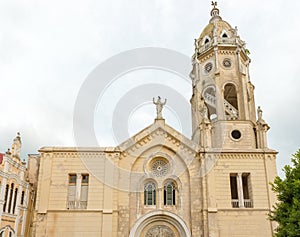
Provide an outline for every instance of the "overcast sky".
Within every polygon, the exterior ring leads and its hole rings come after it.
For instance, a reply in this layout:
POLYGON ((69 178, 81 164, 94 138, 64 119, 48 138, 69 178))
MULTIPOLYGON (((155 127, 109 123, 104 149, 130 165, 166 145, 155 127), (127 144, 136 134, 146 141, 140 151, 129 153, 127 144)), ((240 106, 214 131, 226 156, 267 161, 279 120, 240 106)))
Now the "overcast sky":
MULTIPOLYGON (((171 49, 189 56, 193 54, 194 42, 210 19, 211 1, 197 0, 132 0, 126 1, 112 0, 32 1, 0 0, 0 106, 1 110, 0 123, 0 151, 6 151, 17 131, 21 131, 23 146, 22 154, 25 159, 27 153, 36 153, 40 147, 52 145, 63 146, 74 146, 73 131, 73 112, 76 98, 81 86, 91 71, 108 58, 127 50, 144 47, 159 47, 171 49)), ((220 15, 233 26, 238 26, 240 36, 247 44, 252 61, 250 69, 252 83, 255 85, 255 95, 256 105, 262 106, 264 118, 271 127, 268 133, 269 147, 279 151, 277 163, 279 172, 290 160, 291 155, 300 148, 299 136, 300 92, 299 42, 300 0, 285 1, 281 0, 266 1, 256 0, 219 0, 220 15)), ((108 86, 106 95, 102 95, 103 102, 95 112, 95 129, 100 146, 115 146, 120 141, 113 136, 111 121, 113 109, 124 94, 138 86, 149 83, 159 83, 171 86, 188 100, 191 96, 191 84, 169 73, 155 70, 144 70, 123 75, 113 84, 108 86)), ((129 134, 132 135, 152 123, 155 116, 155 109, 151 104, 151 97, 148 102, 134 109, 128 119, 129 134)), ((171 107, 165 111, 166 121, 180 131, 182 127, 171 107)), ((189 132, 184 131, 185 135, 190 137, 189 132)))

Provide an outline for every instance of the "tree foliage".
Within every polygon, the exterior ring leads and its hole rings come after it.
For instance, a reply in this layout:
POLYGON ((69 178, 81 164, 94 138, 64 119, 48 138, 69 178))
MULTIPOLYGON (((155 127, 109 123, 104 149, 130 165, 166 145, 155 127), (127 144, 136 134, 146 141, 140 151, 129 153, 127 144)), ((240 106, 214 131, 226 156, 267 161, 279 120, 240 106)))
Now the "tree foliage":
POLYGON ((279 202, 274 206, 274 210, 270 215, 270 219, 277 222, 278 226, 275 236, 280 237, 293 237, 300 236, 300 149, 291 159, 293 166, 287 165, 283 168, 285 175, 284 179, 277 177, 272 185, 272 189, 277 193, 277 197, 279 202))

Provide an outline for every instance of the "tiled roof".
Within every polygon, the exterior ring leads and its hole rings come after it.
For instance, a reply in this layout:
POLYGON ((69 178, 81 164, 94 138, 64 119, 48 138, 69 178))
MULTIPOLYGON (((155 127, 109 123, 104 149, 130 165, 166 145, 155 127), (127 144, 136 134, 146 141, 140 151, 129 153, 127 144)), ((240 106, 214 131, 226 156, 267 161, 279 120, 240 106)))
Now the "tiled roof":
POLYGON ((0 153, 0 164, 1 164, 3 160, 4 154, 0 153))

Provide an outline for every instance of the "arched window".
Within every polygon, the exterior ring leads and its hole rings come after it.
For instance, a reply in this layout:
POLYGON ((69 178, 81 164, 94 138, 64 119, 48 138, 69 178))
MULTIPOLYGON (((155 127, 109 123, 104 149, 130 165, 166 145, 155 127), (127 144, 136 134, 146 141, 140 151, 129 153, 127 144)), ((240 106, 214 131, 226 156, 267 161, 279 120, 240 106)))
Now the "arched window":
POLYGON ((237 93, 235 85, 231 83, 229 83, 225 85, 224 90, 224 99, 237 109, 238 109, 237 93))
POLYGON ((172 182, 167 182, 164 187, 164 205, 175 205, 175 195, 176 197, 175 184, 172 182))
POLYGON ((144 205, 156 205, 156 187, 154 183, 152 182, 148 182, 150 183, 145 184, 144 189, 144 205))
POLYGON ((229 38, 229 36, 226 30, 224 29, 221 33, 220 37, 221 35, 221 38, 229 38))
POLYGON ((10 213, 11 212, 12 202, 12 198, 14 191, 14 185, 12 182, 11 186, 10 195, 8 207, 8 211, 6 212, 10 213))
POLYGON ((21 200, 21 205, 25 204, 24 203, 24 197, 25 193, 26 192, 22 191, 21 200))
POLYGON ((204 89, 203 93, 203 97, 206 103, 206 105, 208 109, 208 115, 210 119, 210 120, 214 121, 213 120, 217 119, 216 102, 216 90, 214 86, 208 86, 208 87, 204 89))
POLYGON ((13 203, 12 213, 15 214, 15 210, 17 202, 16 204, 17 201, 18 189, 17 187, 15 190, 15 193, 13 203))
POLYGON ((226 116, 228 120, 237 119, 238 117, 238 106, 237 91, 235 85, 231 83, 229 83, 225 85, 224 90, 224 103, 226 116))
POLYGON ((228 38, 228 36, 225 32, 222 34, 222 38, 228 38))
POLYGON ((7 211, 6 210, 7 205, 8 201, 7 198, 8 200, 9 186, 8 184, 6 185, 5 196, 3 208, 3 212, 7 211))
POLYGON ((210 42, 211 40, 209 36, 207 35, 203 38, 202 45, 204 45, 210 42))

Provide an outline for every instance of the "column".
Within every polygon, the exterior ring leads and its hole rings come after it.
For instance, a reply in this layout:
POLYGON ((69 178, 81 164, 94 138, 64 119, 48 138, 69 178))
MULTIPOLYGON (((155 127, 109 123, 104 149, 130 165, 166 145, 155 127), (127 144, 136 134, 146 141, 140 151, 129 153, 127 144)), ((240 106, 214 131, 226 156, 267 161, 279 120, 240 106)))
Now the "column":
POLYGON ((16 187, 14 186, 12 194, 11 204, 10 211, 10 212, 8 213, 13 214, 13 210, 14 204, 15 193, 16 187))
POLYGON ((242 173, 238 173, 237 176, 238 192, 239 203, 239 207, 244 207, 244 201, 243 190, 242 177, 242 173))
POLYGON ((23 216, 22 225, 21 232, 21 236, 24 236, 25 228, 26 224, 27 210, 29 208, 28 205, 29 189, 27 188, 25 192, 24 199, 24 204, 26 208, 24 209, 23 216))
MULTIPOLYGON (((3 211, 3 207, 5 200, 4 201, 5 195, 7 182, 7 178, 3 177, 2 182, 1 188, 0 201, 0 218, 1 216, 2 218, 3 211)), ((4 166, 4 173, 7 173, 9 169, 9 163, 7 162, 7 158, 5 157, 3 158, 4 166)), ((0 226, 1 224, 1 218, 0 219, 0 226)), ((6 203, 6 207, 7 209, 7 205, 6 203)), ((5 213, 5 210, 4 211, 5 213)))
POLYGON ((158 205, 158 209, 162 209, 162 192, 163 188, 159 187, 161 188, 157 188, 157 192, 158 194, 157 197, 158 195, 157 201, 158 205))
POLYGON ((7 160, 7 159, 4 158, 3 160, 4 164, 4 171, 3 169, 4 173, 7 173, 9 169, 9 164, 7 160))
POLYGON ((218 213, 216 197, 216 186, 215 175, 215 171, 213 168, 217 158, 215 155, 210 155, 206 156, 206 166, 207 176, 206 174, 207 180, 206 178, 207 184, 206 183, 207 191, 207 214, 208 230, 209 236, 215 237, 219 237, 217 212, 218 213))
POLYGON ((20 200, 22 195, 23 187, 21 186, 19 186, 19 190, 18 191, 19 195, 17 196, 16 205, 16 209, 15 213, 17 217, 16 218, 14 229, 16 234, 18 231, 18 227, 20 219, 20 215, 19 217, 20 211, 20 200))
POLYGON ((3 178, 2 183, 0 189, 1 187, 0 200, 0 227, 1 225, 2 218, 1 218, 3 213, 3 209, 5 194, 7 182, 7 179, 5 178, 3 178))
POLYGON ((105 160, 105 178, 103 194, 103 208, 102 227, 101 236, 113 236, 112 232, 113 230, 113 189, 109 184, 115 183, 114 182, 114 166, 113 161, 106 157, 105 160))
POLYGON ((214 47, 215 61, 216 72, 217 71, 219 70, 218 53, 218 47, 214 47))
POLYGON ((77 173, 76 178, 76 189, 75 193, 76 191, 75 196, 75 206, 76 208, 80 208, 80 204, 81 188, 82 177, 81 173, 77 173))

